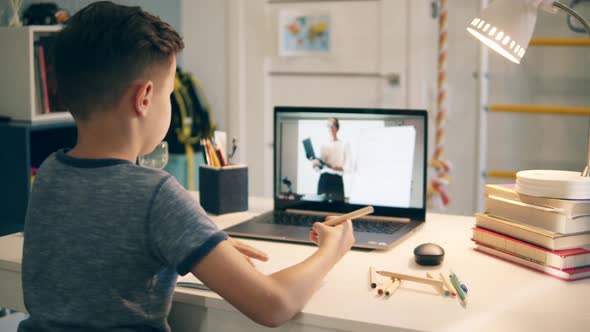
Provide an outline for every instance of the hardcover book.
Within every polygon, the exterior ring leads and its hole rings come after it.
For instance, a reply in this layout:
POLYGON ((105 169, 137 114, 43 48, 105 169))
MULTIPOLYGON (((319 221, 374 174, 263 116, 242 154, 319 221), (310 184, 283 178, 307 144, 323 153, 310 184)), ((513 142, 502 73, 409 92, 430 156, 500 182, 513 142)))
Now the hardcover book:
POLYGON ((540 264, 536 262, 496 249, 481 244, 477 244, 475 250, 476 250, 489 255, 494 256, 503 260, 544 273, 565 281, 572 281, 590 278, 590 267, 571 269, 566 269, 562 270, 552 267, 540 264))
POLYGON ((482 244, 500 250, 537 262, 541 264, 551 266, 560 269, 577 268, 590 266, 590 250, 587 248, 577 248, 562 250, 550 250, 491 231, 476 227, 473 230, 473 236, 472 240, 477 243, 482 244))
POLYGON ((476 221, 476 225, 481 228, 486 229, 515 238, 538 246, 552 250, 561 250, 575 248, 590 244, 590 232, 567 234, 563 234, 549 231, 522 223, 515 222, 485 214, 479 213, 475 215, 476 221))

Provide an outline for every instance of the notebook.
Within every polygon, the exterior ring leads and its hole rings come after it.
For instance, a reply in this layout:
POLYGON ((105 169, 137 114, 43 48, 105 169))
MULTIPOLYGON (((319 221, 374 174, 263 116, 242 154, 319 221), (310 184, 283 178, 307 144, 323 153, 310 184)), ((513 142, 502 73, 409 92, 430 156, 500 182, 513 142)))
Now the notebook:
POLYGON ((306 158, 309 160, 317 160, 321 163, 319 167, 324 167, 325 165, 323 161, 317 157, 314 150, 313 145, 310 138, 307 138, 302 141, 305 152, 306 158))
POLYGON ((518 201, 515 201, 494 196, 488 196, 484 198, 485 208, 485 213, 497 217, 526 224, 544 229, 552 232, 564 234, 570 234, 586 232, 590 231, 590 215, 572 218, 565 215, 552 208, 529 204, 518 201))
POLYGON ((590 200, 570 200, 531 196, 519 193, 515 189, 516 184, 486 184, 484 191, 485 196, 493 196, 519 202, 551 208, 555 209, 555 212, 563 214, 571 218, 590 215, 590 200))
POLYGON ((476 225, 481 228, 493 231, 502 234, 545 248, 552 250, 562 250, 576 248, 590 244, 590 232, 567 234, 552 232, 536 227, 522 223, 511 221, 485 214, 475 213, 476 225))
POLYGON ((302 141, 305 150, 306 158, 309 159, 317 159, 317 158, 314 151, 312 143, 310 138, 307 138, 302 141))
POLYGON ((347 213, 368 205, 374 206, 375 214, 353 222, 357 248, 388 249, 420 227, 425 221, 426 204, 427 112, 423 110, 367 109, 303 107, 276 107, 274 111, 274 178, 273 185, 274 209, 226 230, 232 236, 293 242, 309 243, 309 229, 314 222, 324 221, 326 216, 347 213), (323 161, 326 166, 320 167, 309 159, 313 156, 323 161))
POLYGON ((569 269, 563 269, 563 270, 553 267, 541 264, 531 260, 500 250, 481 244, 476 244, 475 250, 501 259, 510 262, 512 262, 518 265, 526 267, 530 269, 538 271, 566 281, 572 281, 590 278, 590 267, 585 267, 569 269))
POLYGON ((473 235, 472 240, 477 243, 527 259, 537 262, 537 263, 561 269, 569 269, 590 266, 590 246, 559 250, 550 250, 507 236, 488 230, 477 227, 473 229, 473 235))

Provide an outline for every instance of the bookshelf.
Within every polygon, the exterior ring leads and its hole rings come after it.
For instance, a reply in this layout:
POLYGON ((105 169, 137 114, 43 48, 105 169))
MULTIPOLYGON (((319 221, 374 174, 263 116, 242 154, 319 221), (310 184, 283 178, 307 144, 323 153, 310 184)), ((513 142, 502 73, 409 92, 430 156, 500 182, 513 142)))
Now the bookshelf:
POLYGON ((38 168, 45 159, 52 153, 62 148, 71 148, 76 144, 77 134, 74 120, 65 121, 32 123, 24 122, 0 122, 0 140, 2 144, 0 150, 0 162, 1 166, 0 179, 0 207, 0 236, 16 232, 22 231, 31 187, 31 168, 38 168))
POLYGON ((52 122, 67 121, 72 119, 70 112, 54 112, 44 113, 38 102, 38 95, 36 79, 35 51, 34 44, 40 38, 51 35, 61 29, 62 25, 52 26, 30 26, 15 28, 0 28, 0 42, 2 46, 0 68, 0 117, 8 118, 12 120, 32 122, 52 122))

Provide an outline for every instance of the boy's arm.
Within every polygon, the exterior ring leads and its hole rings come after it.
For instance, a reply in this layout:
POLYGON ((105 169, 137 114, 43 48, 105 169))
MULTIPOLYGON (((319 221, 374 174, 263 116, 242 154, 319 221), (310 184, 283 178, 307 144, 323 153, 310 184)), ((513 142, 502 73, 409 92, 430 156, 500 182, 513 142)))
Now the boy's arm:
POLYGON ((228 236, 227 242, 230 242, 235 249, 242 254, 243 257, 253 266, 255 266, 252 259, 263 261, 268 261, 268 255, 264 252, 258 249, 244 243, 243 242, 228 236))
POLYGON ((319 249, 307 259, 300 263, 268 276, 261 273, 251 266, 228 241, 224 241, 218 245, 213 250, 191 269, 192 273, 209 287, 250 318, 260 324, 272 327, 278 326, 290 319, 301 310, 317 289, 325 276, 336 263, 350 248, 354 242, 354 237, 352 233, 352 225, 350 221, 339 226, 329 227, 318 223, 314 224, 312 239, 319 245, 319 249))
MULTIPOLYGON (((161 179, 154 192, 153 203, 147 215, 146 234, 151 255, 159 260, 163 265, 175 268, 179 275, 185 275, 189 271, 253 320, 267 326, 276 326, 286 321, 302 309, 329 270, 352 246, 354 240, 351 221, 332 228, 319 223, 314 224, 311 239, 320 247, 316 253, 302 263, 269 276, 263 275, 253 267, 227 238, 227 234, 220 231, 196 202, 174 178, 169 176, 161 179)), ((238 249, 244 252, 244 248, 238 245, 238 249)))

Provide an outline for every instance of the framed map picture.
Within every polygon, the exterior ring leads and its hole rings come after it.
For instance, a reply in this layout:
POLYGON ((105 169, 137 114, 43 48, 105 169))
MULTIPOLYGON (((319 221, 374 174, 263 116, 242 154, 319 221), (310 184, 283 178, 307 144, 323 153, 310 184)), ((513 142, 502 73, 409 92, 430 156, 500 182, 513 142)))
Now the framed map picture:
POLYGON ((321 54, 329 54, 331 49, 331 26, 329 14, 321 13, 310 14, 289 11, 279 12, 279 55, 284 56, 291 56, 321 54))

